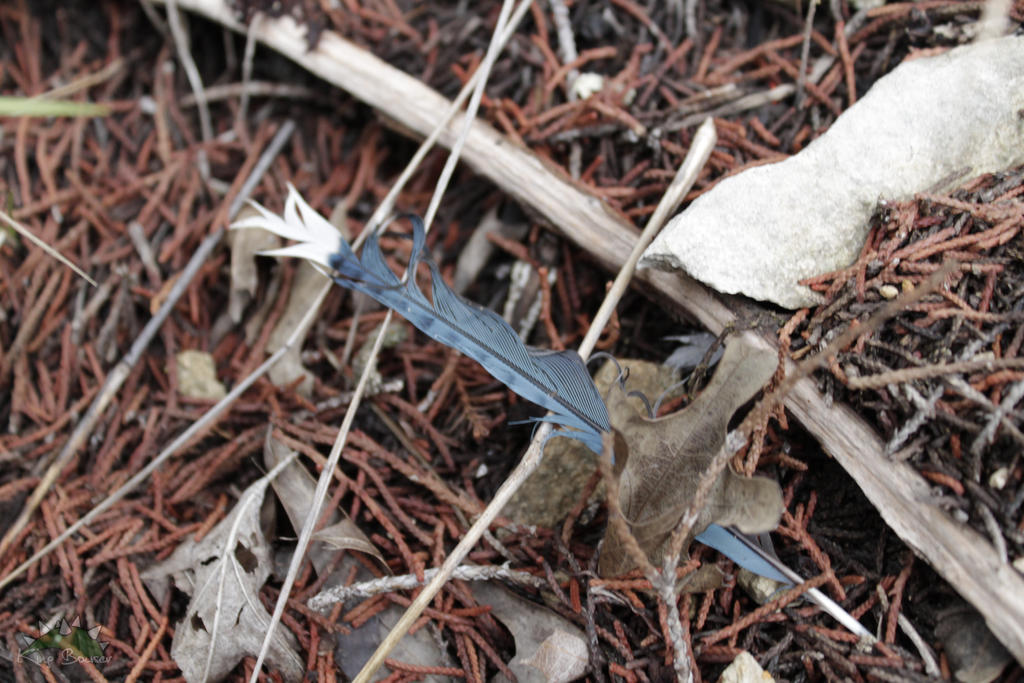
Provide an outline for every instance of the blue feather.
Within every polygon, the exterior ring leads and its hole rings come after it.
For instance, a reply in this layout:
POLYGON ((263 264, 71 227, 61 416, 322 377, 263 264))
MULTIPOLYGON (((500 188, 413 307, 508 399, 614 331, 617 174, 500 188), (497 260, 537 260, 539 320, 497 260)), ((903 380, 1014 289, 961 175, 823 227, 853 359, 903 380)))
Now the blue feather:
POLYGON ((792 579, 778 568, 782 563, 739 533, 725 528, 717 524, 710 524, 703 532, 695 537, 698 541, 717 550, 740 566, 758 575, 789 585, 793 583, 792 579))
POLYGON ((451 347, 474 359, 515 393, 549 410, 552 414, 532 419, 550 422, 566 428, 556 433, 579 440, 598 454, 602 450, 601 433, 610 429, 606 408, 580 356, 575 351, 554 351, 535 349, 526 346, 511 327, 497 314, 462 298, 449 288, 425 248, 425 231, 421 218, 410 216, 413 227, 413 246, 408 270, 413 275, 419 262, 426 264, 431 274, 432 303, 420 289, 412 276, 404 283, 386 266, 376 233, 369 237, 358 261, 347 244, 328 258, 335 282, 342 286, 363 292, 399 313, 426 335, 451 347))
MULTIPOLYGON (((734 528, 711 524, 700 534, 696 536, 697 540, 717 550, 728 557, 740 566, 752 572, 789 586, 804 582, 803 578, 780 561, 775 555, 769 543, 766 550, 756 538, 745 534, 734 528)), ((809 588, 804 596, 818 605, 852 633, 870 641, 874 640, 873 635, 848 612, 816 588, 809 588)))
POLYGON ((409 278, 405 283, 387 266, 376 233, 370 235, 358 258, 347 242, 291 188, 283 217, 273 214, 262 207, 253 205, 260 215, 241 219, 232 227, 260 227, 301 243, 265 253, 274 255, 302 257, 327 267, 333 280, 341 286, 364 293, 397 312, 428 336, 459 351, 475 360, 516 394, 547 409, 551 413, 529 421, 549 422, 562 427, 551 434, 577 439, 599 455, 602 451, 602 432, 610 430, 607 409, 580 356, 574 351, 553 351, 529 348, 500 316, 461 297, 448 287, 425 247, 426 235, 422 219, 409 215, 413 228, 413 245, 408 268, 409 278), (422 261, 430 271, 432 296, 429 300, 415 283, 416 266, 422 261))

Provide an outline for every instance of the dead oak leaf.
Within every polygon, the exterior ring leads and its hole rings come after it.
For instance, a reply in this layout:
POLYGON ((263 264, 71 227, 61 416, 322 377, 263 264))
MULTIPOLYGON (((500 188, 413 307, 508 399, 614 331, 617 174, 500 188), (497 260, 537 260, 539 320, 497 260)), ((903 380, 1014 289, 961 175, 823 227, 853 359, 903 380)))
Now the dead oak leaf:
MULTIPOLYGON (((504 625, 512 634, 515 644, 516 656, 507 664, 519 683, 565 683, 578 680, 584 676, 589 667, 587 640, 583 631, 563 616, 521 597, 499 584, 488 582, 478 582, 470 589, 478 602, 491 608, 490 614, 504 625)), ((492 683, 509 681, 504 675, 498 674, 492 679, 492 683)))
MULTIPOLYGON (((299 462, 293 459, 296 453, 274 437, 272 429, 268 427, 268 431, 264 441, 264 465, 269 471, 288 459, 291 463, 276 477, 272 480, 271 484, 293 528, 299 534, 309 514, 313 514, 313 504, 317 482, 299 462)), ((387 569, 387 565, 382 554, 359 527, 342 510, 333 509, 326 513, 325 525, 312 535, 313 544, 306 551, 317 573, 322 575, 331 565, 337 550, 354 550, 372 556, 379 562, 381 567, 387 569)))
MULTIPOLYGON (((279 247, 282 239, 267 230, 254 229, 241 231, 229 231, 227 238, 231 247, 229 310, 230 318, 236 323, 241 322, 244 310, 252 300, 256 292, 259 280, 256 257, 262 251, 279 247)), ((238 220, 258 214, 252 207, 244 206, 239 210, 238 220)))
MULTIPOLYGON (((772 376, 776 367, 776 357, 770 350, 755 348, 736 338, 730 341, 714 375, 706 388, 684 409, 663 418, 651 419, 631 405, 621 387, 614 386, 606 399, 612 426, 617 432, 616 459, 623 468, 620 475, 620 504, 633 535, 654 566, 660 565, 667 541, 690 504, 702 475, 715 455, 724 447, 729 421, 737 409, 752 398, 772 376)), ((781 490, 776 482, 762 477, 745 478, 726 468, 715 483, 684 547, 710 524, 731 525, 749 534, 770 531, 777 526, 783 508, 781 490)), ((620 575, 634 567, 614 526, 608 526, 598 568, 602 576, 620 575)))
MULTIPOLYGON (((178 547, 168 559, 146 570, 141 576, 155 595, 167 590, 166 579, 171 576, 179 589, 191 596, 185 618, 176 628, 170 653, 188 682, 216 681, 225 677, 245 657, 259 652, 271 617, 257 595, 270 574, 272 562, 269 545, 260 526, 260 509, 269 481, 291 462, 289 458, 245 490, 232 512, 198 543, 190 539, 178 547)), ((298 654, 294 636, 279 624, 266 659, 289 682, 301 680, 306 666, 298 654)))

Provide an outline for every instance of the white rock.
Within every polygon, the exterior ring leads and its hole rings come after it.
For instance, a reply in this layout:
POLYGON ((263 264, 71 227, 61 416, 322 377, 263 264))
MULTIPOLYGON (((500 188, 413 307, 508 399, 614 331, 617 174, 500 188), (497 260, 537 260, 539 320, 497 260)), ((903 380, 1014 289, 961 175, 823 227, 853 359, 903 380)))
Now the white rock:
POLYGON ((190 398, 210 400, 218 400, 226 396, 226 388, 217 378, 216 365, 211 354, 196 350, 182 350, 176 356, 176 366, 179 392, 184 396, 190 398))
POLYGON ((998 490, 1002 490, 1008 481, 1010 472, 1008 468, 1004 466, 993 471, 988 480, 989 486, 994 489, 998 490))
POLYGON ((778 592, 781 588, 788 587, 787 585, 769 578, 761 576, 740 567, 737 573, 736 582, 758 604, 762 605, 770 601, 778 592))
POLYGON ((604 86, 604 78, 601 74, 589 72, 584 72, 579 75, 572 84, 572 90, 578 99, 584 99, 600 91, 604 86))
POLYGON ((743 294, 793 308, 813 304, 818 299, 810 289, 796 284, 800 279, 845 267, 856 259, 866 235, 870 216, 879 199, 905 199, 965 170, 967 176, 1002 170, 1024 162, 1024 52, 1024 38, 1010 36, 954 49, 940 56, 907 61, 878 81, 862 99, 837 119, 829 131, 797 155, 777 164, 755 167, 723 181, 674 218, 643 255, 640 266, 682 270, 720 291, 743 294))
POLYGON ((886 299, 893 299, 897 297, 899 293, 898 288, 893 285, 889 284, 885 284, 878 287, 879 293, 886 299))
POLYGON ((774 683, 773 677, 762 669, 749 652, 743 650, 722 673, 717 683, 774 683))

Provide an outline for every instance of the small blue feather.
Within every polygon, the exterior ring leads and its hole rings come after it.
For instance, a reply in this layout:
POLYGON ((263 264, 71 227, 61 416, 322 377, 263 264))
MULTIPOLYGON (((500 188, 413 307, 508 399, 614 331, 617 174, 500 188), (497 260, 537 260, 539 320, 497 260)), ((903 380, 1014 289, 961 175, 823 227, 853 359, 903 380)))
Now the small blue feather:
POLYGON ((516 394, 549 410, 551 414, 531 420, 550 422, 564 428, 552 434, 577 439, 599 455, 602 450, 601 433, 610 429, 607 410, 581 358, 576 352, 541 350, 526 346, 515 332, 500 316, 461 297, 449 288, 425 248, 425 230, 420 217, 410 216, 413 227, 413 244, 409 267, 410 278, 404 284, 388 267, 381 252, 377 235, 370 235, 358 259, 347 242, 339 239, 338 250, 326 258, 335 282, 341 286, 362 292, 393 309, 428 336, 459 351, 478 362, 516 394), (416 285, 414 275, 419 262, 426 264, 431 274, 432 302, 416 285))
POLYGON ((700 542, 717 550, 740 566, 758 575, 786 584, 790 585, 794 582, 778 568, 782 564, 778 559, 770 557, 765 551, 757 547, 753 542, 739 534, 716 524, 710 524, 703 532, 694 537, 700 542))

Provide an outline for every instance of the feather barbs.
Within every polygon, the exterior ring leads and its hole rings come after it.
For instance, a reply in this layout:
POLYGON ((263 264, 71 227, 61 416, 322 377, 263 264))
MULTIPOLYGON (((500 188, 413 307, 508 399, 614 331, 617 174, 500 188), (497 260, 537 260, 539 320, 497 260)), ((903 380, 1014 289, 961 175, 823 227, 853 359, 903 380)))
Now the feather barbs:
POLYGON ((491 374, 518 395, 549 410, 549 414, 532 420, 550 422, 563 428, 551 433, 579 440, 596 453, 602 452, 601 433, 610 429, 607 410, 581 357, 573 351, 552 351, 528 347, 500 316, 459 296, 445 282, 425 247, 426 233, 422 220, 416 216, 409 216, 413 229, 413 244, 408 267, 411 274, 422 261, 430 271, 432 301, 421 290, 411 276, 404 283, 387 265, 380 247, 377 233, 370 234, 358 257, 336 229, 308 205, 293 187, 289 186, 289 194, 281 217, 256 204, 257 213, 235 223, 231 228, 261 228, 297 242, 293 245, 263 252, 268 255, 303 258, 317 264, 340 286, 364 293, 397 312, 428 336, 476 360, 491 374))

